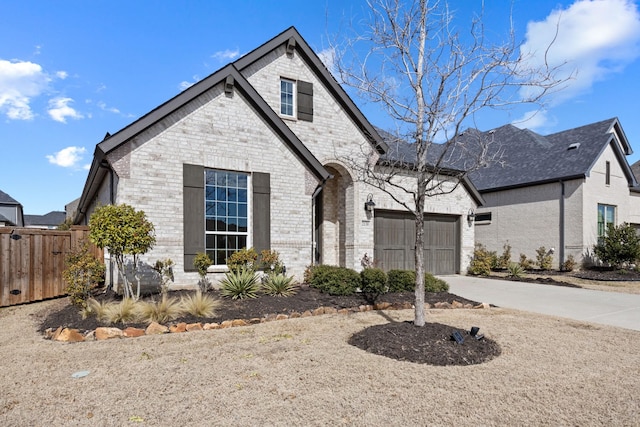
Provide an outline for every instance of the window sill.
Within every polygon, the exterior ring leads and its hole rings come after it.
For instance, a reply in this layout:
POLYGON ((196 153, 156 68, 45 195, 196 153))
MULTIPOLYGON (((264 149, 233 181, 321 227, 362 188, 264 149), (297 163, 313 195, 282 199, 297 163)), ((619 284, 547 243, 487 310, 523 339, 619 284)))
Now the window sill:
POLYGON ((207 272, 208 273, 225 273, 229 271, 228 267, 225 265, 223 266, 212 266, 208 267, 207 272))

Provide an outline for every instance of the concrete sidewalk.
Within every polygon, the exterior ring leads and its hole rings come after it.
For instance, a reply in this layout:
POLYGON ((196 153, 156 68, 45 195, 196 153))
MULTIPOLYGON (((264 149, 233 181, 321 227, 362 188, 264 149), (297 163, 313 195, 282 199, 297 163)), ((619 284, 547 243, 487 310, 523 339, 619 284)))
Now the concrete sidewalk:
POLYGON ((452 275, 440 277, 449 283, 451 293, 476 301, 489 303, 501 307, 510 308, 614 326, 636 330, 640 330, 640 295, 600 291, 568 287, 489 279, 470 276, 452 275))

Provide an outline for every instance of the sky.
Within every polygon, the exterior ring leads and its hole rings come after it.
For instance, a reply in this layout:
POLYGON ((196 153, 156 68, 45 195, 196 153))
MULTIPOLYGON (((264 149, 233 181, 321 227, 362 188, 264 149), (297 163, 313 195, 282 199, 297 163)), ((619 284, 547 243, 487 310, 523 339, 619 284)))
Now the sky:
MULTIPOLYGON (((109 132, 113 134, 177 94, 293 25, 318 54, 327 53, 332 41, 348 35, 350 26, 365 23, 369 15, 365 0, 278 1, 276 6, 269 0, 199 1, 95 0, 90 2, 75 0, 62 1, 4 0, 0 3, 0 189, 21 203, 25 214, 41 215, 62 209, 81 195, 96 144, 109 132)), ((574 73, 566 88, 549 99, 547 108, 530 118, 531 109, 485 112, 478 126, 483 131, 510 123, 545 135, 617 116, 635 153, 626 159, 631 164, 640 159, 640 0, 512 0, 487 0, 483 22, 492 35, 506 34, 512 22, 516 37, 528 50, 537 51, 556 37, 547 59, 552 64, 569 63, 566 73, 574 73)), ((375 126, 391 128, 377 106, 369 104, 352 94, 357 105, 375 126)), ((461 17, 478 9, 482 0, 461 0, 449 2, 461 17)))

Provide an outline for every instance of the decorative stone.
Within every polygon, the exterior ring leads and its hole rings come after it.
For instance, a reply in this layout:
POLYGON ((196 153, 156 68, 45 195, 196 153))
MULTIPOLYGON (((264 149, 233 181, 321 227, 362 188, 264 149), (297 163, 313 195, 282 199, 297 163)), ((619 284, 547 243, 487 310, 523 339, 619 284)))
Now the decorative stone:
POLYGON ((145 333, 147 335, 151 335, 168 333, 169 332, 169 328, 156 322, 153 322, 146 328, 145 333))
POLYGON ((321 307, 314 309, 312 312, 313 316, 323 315, 325 312, 325 307, 321 307))
POLYGON ((469 303, 468 303, 464 305, 464 308, 467 309, 472 309, 473 307, 473 305, 469 303))
POLYGON ((139 337, 145 335, 145 331, 143 329, 131 327, 127 327, 123 332, 124 337, 131 337, 131 338, 135 337, 139 337))
POLYGON ((452 308, 451 304, 447 302, 439 302, 435 303, 434 307, 438 309, 448 309, 452 308))
POLYGON ((373 310, 373 306, 371 305, 360 305, 359 307, 359 311, 362 312, 370 311, 373 310))
POLYGON ((295 312, 293 312, 288 316, 291 318, 299 318, 301 317, 301 313, 297 312, 293 311, 295 312))
POLYGON ((185 322, 181 322, 175 325, 171 325, 168 330, 172 333, 179 333, 186 332, 186 329, 187 325, 185 322))
POLYGON ((488 309, 490 308, 490 304, 486 303, 482 303, 472 307, 475 309, 488 309))
POLYGON ((333 307, 325 307, 324 313, 327 314, 335 314, 337 313, 337 309, 333 307))
POLYGON ((198 322, 199 323, 191 323, 186 325, 186 331, 190 332, 191 331, 199 331, 203 330, 203 328, 202 324, 198 322))
POLYGON ((63 328, 57 335, 55 339, 56 341, 65 342, 80 342, 84 341, 84 336, 76 329, 63 328))
POLYGON ((231 326, 234 327, 244 326, 248 326, 249 324, 246 320, 242 319, 236 319, 231 322, 231 326))
POLYGON ((56 330, 52 332, 50 338, 53 340, 57 340, 57 339, 62 331, 63 328, 61 326, 56 329, 56 330))
POLYGON ((214 322, 210 323, 205 323, 203 326, 203 330, 211 330, 220 329, 220 325, 218 323, 214 322))
MULTIPOLYGON (((427 310, 432 308, 431 304, 429 303, 425 303, 424 306, 425 309, 427 310)), ((414 306, 410 307, 413 308, 413 307, 414 306)))
POLYGON ((250 324, 258 324, 262 322, 262 319, 258 318, 251 318, 253 319, 249 319, 248 322, 250 324))
POLYGON ((276 316, 276 320, 285 320, 289 319, 289 316, 285 314, 279 314, 276 316))
POLYGON ((390 308, 391 306, 391 304, 387 302, 381 302, 374 305, 374 307, 375 310, 385 310, 390 308))
POLYGON ((313 316, 314 315, 310 312, 312 311, 307 310, 306 311, 302 313, 300 317, 302 318, 309 317, 313 316))
POLYGON ((451 308, 457 309, 465 307, 463 306, 465 305, 461 303, 456 300, 454 300, 451 305, 453 307, 451 308))
POLYGON ((86 332, 84 337, 84 341, 95 341, 95 330, 91 330, 86 332))
POLYGON ((123 338, 123 332, 121 329, 113 327, 98 327, 95 331, 95 336, 96 340, 103 340, 117 338, 123 338))
POLYGON ((277 316, 274 314, 268 314, 263 318, 265 322, 268 322, 275 321, 277 316))
POLYGON ((348 309, 344 308, 337 311, 338 315, 339 314, 345 315, 350 313, 350 311, 348 309))
POLYGON ((231 327, 232 325, 232 320, 225 320, 220 324, 220 328, 222 329, 231 327))

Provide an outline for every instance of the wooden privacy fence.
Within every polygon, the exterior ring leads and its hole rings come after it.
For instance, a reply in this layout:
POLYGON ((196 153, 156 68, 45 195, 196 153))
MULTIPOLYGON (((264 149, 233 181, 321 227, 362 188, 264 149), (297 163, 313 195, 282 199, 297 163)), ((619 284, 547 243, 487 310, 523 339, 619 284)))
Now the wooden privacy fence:
MULTIPOLYGON (((85 226, 75 226, 68 230, 50 230, 8 227, 0 227, 0 307, 25 303, 65 295, 66 284, 63 279, 62 274, 65 268, 65 261, 67 254, 80 248, 84 240, 88 241, 89 228, 85 226)), ((99 260, 103 260, 103 251, 91 244, 90 249, 99 260)))

